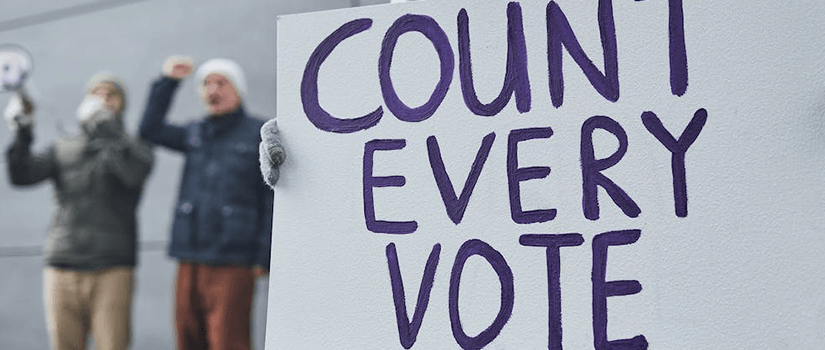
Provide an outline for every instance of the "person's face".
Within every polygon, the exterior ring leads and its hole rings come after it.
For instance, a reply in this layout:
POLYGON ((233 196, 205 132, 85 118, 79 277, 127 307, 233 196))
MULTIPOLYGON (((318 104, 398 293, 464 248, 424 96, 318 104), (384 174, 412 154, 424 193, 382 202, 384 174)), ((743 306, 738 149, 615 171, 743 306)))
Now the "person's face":
POLYGON ((240 106, 240 98, 232 84, 227 78, 219 74, 213 73, 206 76, 203 83, 204 85, 202 91, 203 95, 202 97, 210 114, 216 116, 223 115, 234 111, 240 106))
POLYGON ((104 82, 97 85, 91 92, 92 95, 98 96, 105 101, 105 105, 113 112, 117 112, 121 109, 123 101, 123 97, 112 82, 104 82))

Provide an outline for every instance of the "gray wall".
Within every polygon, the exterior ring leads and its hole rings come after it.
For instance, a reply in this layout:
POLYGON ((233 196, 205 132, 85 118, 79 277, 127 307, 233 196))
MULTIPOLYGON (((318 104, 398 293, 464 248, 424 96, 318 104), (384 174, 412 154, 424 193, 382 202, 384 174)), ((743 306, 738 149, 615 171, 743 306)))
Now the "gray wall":
MULTIPOLYGON (((193 1, 117 1, 115 5, 98 6, 112 1, 28 0, 24 1, 4 1, 0 7, 0 43, 14 43, 26 47, 34 57, 35 65, 30 87, 38 105, 35 150, 43 149, 63 133, 72 132, 77 126, 73 113, 82 97, 87 79, 101 69, 112 71, 124 80, 128 88, 127 130, 135 133, 151 81, 159 76, 163 59, 172 54, 189 54, 199 63, 213 57, 225 57, 237 60, 246 71, 249 88, 246 110, 266 118, 275 117, 276 19, 278 15, 389 2, 372 0, 230 1, 207 0, 193 1)), ((38 254, 53 210, 51 185, 47 183, 28 189, 10 188, 5 169, 0 172, 0 280, 4 281, 0 286, 0 349, 46 349, 48 345, 42 302, 42 257, 38 254)), ((173 349, 173 287, 175 262, 166 256, 165 250, 183 157, 165 150, 157 149, 157 162, 146 188, 139 213, 140 239, 144 244, 140 254, 133 318, 133 349, 173 349)), ((182 123, 203 114, 191 78, 181 86, 170 115, 171 122, 182 123)), ((267 280, 258 281, 255 303, 253 337, 257 349, 263 348, 267 280)), ((5 149, 12 136, 5 126, 0 126, 0 144, 5 149)), ((5 106, 10 94, 0 94, 0 109, 5 106)))

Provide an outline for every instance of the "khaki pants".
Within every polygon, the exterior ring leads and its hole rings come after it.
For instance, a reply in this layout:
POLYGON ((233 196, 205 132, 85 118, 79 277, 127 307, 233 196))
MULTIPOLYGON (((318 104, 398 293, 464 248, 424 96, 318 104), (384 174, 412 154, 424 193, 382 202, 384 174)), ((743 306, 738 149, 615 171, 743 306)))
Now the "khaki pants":
POLYGON ((85 350, 88 333, 92 332, 99 350, 124 350, 128 348, 131 340, 131 309, 134 279, 132 267, 119 267, 100 270, 82 271, 46 267, 44 271, 44 295, 47 326, 53 350, 85 350))
POLYGON ((237 266, 215 266, 187 263, 179 263, 177 275, 175 317, 176 322, 177 350, 247 350, 251 349, 250 324, 250 317, 255 283, 252 271, 249 267, 237 266))

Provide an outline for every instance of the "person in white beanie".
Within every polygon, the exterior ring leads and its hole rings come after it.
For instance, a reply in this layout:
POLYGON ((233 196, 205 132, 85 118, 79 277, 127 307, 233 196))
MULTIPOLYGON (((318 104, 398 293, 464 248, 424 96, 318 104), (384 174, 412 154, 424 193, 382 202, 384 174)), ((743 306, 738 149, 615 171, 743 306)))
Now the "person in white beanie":
POLYGON ((195 120, 186 125, 173 125, 166 122, 166 116, 180 81, 192 73, 193 65, 191 58, 176 56, 168 58, 163 66, 163 75, 153 83, 140 128, 140 137, 181 153, 186 157, 172 227, 169 255, 178 260, 175 310, 177 349, 250 349, 250 317, 255 278, 267 274, 269 268, 273 196, 259 174, 258 151, 263 120, 248 115, 244 107, 247 88, 244 73, 238 64, 228 59, 212 59, 202 64, 195 73, 195 84, 206 109, 206 116, 195 120))
POLYGON ((88 333, 92 333, 100 350, 126 350, 131 342, 131 314, 135 267, 137 263, 137 224, 136 213, 143 187, 153 165, 154 156, 151 146, 124 132, 123 119, 126 103, 126 92, 123 83, 111 74, 100 73, 89 81, 85 98, 78 108, 76 114, 81 126, 80 132, 61 138, 44 152, 37 154, 31 152, 35 120, 31 101, 24 101, 17 93, 13 96, 4 113, 7 122, 16 135, 7 152, 7 165, 10 182, 16 186, 32 186, 48 180, 54 183, 56 210, 49 229, 45 246, 44 293, 47 327, 53 350, 85 349, 88 333))

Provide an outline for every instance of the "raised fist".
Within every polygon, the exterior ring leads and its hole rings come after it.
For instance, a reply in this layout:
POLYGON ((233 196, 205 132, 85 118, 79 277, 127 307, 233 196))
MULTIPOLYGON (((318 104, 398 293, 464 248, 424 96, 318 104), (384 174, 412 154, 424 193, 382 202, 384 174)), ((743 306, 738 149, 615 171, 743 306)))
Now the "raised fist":
POLYGON ((260 131, 262 140, 259 147, 259 156, 261 172, 264 179, 270 187, 274 187, 278 180, 279 176, 279 166, 284 162, 286 155, 279 139, 279 132, 276 120, 272 119, 265 123, 260 131))
POLYGON ((3 113, 9 128, 14 131, 18 130, 19 128, 30 127, 34 124, 33 104, 28 97, 16 92, 12 95, 3 113))
POLYGON ((172 56, 167 58, 163 66, 163 74, 168 77, 174 79, 179 80, 184 78, 191 74, 193 70, 193 61, 191 57, 185 56, 172 56))

